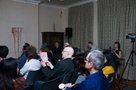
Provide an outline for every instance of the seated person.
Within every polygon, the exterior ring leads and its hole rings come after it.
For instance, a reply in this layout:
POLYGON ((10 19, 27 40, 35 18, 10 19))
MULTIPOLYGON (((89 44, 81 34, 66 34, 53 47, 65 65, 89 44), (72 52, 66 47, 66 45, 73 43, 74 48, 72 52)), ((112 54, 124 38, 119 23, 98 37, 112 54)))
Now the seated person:
POLYGON ((70 46, 70 44, 69 43, 65 43, 63 47, 64 48, 70 46))
MULTIPOLYGON (((98 51, 99 50, 95 50, 91 52, 90 52, 86 58, 85 63, 85 67, 89 72, 91 74, 86 77, 86 80, 85 80, 76 87, 75 90, 108 90, 109 86, 108 81, 104 74, 103 73, 102 69, 104 65, 105 57, 102 52, 98 51)), ((66 90, 72 90, 69 88, 73 88, 71 87, 75 86, 70 83, 66 84, 65 85, 66 90)), ((64 88, 63 90, 65 90, 64 88)))
POLYGON ((26 87, 26 82, 24 78, 23 77, 17 78, 17 74, 19 71, 18 65, 16 59, 14 60, 13 58, 10 58, 0 61, 0 90, 18 90, 22 88, 26 87))
MULTIPOLYGON (((42 47, 41 49, 40 47, 40 53, 39 51, 40 55, 42 52, 47 52, 48 58, 50 54, 50 53, 49 49, 46 47, 42 47)), ((51 63, 51 58, 49 58, 48 59, 51 63)))
POLYGON ((31 45, 27 45, 27 44, 23 46, 23 55, 22 53, 21 57, 18 58, 21 58, 17 61, 19 61, 18 65, 20 70, 24 65, 25 63, 27 58, 25 54, 25 49, 31 45))
POLYGON ((115 59, 117 59, 121 58, 121 55, 120 44, 119 42, 115 42, 114 45, 115 50, 114 48, 113 51, 115 53, 116 57, 115 59))
MULTIPOLYGON (((62 80, 64 76, 73 72, 74 70, 74 65, 71 59, 74 52, 73 48, 69 47, 67 47, 63 50, 62 55, 63 60, 62 60, 58 62, 57 63, 54 67, 49 61, 45 61, 43 60, 42 59, 41 64, 43 68, 42 71, 46 77, 50 80, 54 79, 58 77, 61 77, 62 80), (50 69, 47 67, 48 65, 50 68, 50 69)), ((40 89, 43 82, 44 81, 37 81, 34 85, 34 90, 39 90, 40 89)))
POLYGON ((21 75, 23 75, 26 80, 27 78, 27 76, 30 71, 36 71, 40 69, 41 68, 41 64, 40 61, 35 59, 36 55, 37 57, 36 48, 33 46, 29 46, 31 47, 27 47, 25 51, 25 54, 27 58, 26 62, 23 67, 22 67, 20 71, 21 75))
POLYGON ((105 56, 106 57, 104 67, 102 70, 103 70, 103 74, 107 77, 109 76, 107 75, 114 73, 116 70, 117 72, 117 65, 115 60, 114 59, 113 55, 110 50, 107 50, 103 51, 103 53, 105 56))
POLYGON ((90 52, 92 52, 94 50, 99 50, 97 46, 93 45, 94 44, 90 41, 89 43, 88 41, 88 47, 90 48, 90 52))
POLYGON ((9 50, 7 46, 0 46, 0 61, 4 59, 6 59, 7 56, 9 52, 9 50))

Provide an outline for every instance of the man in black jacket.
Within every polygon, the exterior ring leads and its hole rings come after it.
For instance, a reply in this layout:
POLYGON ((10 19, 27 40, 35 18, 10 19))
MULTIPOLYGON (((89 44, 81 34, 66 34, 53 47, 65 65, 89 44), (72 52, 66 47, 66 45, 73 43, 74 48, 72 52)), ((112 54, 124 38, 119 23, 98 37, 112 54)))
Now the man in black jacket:
MULTIPOLYGON (((46 77, 50 80, 51 80, 58 77, 62 77, 62 78, 67 74, 69 74, 73 72, 74 70, 74 65, 71 58, 73 57, 71 56, 75 53, 74 52, 73 48, 69 47, 66 47, 62 52, 62 57, 64 59, 58 62, 57 63, 54 67, 49 61, 45 61, 43 60, 42 59, 41 64, 43 68, 42 71, 46 77), (50 68, 50 69, 47 67, 48 65, 50 68)), ((37 81, 34 86, 34 90, 39 90, 41 86, 41 84, 44 82, 40 81, 37 81)))

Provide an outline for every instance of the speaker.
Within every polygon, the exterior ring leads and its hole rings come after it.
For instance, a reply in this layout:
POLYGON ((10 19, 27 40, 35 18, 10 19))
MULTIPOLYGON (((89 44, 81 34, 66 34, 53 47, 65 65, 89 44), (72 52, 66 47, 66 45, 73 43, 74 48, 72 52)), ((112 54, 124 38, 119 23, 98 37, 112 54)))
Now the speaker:
POLYGON ((65 28, 65 36, 68 37, 72 37, 72 28, 65 28))

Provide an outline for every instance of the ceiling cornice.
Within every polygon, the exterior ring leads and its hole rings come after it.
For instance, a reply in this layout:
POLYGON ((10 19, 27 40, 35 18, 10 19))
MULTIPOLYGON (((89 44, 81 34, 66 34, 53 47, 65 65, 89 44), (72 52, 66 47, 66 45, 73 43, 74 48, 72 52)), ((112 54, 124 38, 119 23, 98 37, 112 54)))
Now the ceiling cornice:
POLYGON ((37 1, 33 1, 29 0, 28 1, 24 0, 11 0, 9 1, 14 1, 24 3, 33 4, 38 5, 42 0, 37 1))
POLYGON ((36 5, 39 5, 40 4, 40 6, 44 6, 45 7, 57 8, 58 9, 62 8, 62 9, 67 9, 72 7, 88 3, 90 2, 94 2, 99 0, 86 0, 86 1, 77 2, 78 2, 67 6, 59 6, 59 5, 53 5, 53 4, 45 4, 45 3, 41 3, 42 0, 39 0, 39 1, 34 1, 35 0, 31 1, 31 0, 10 0, 10 1, 22 2, 22 3, 28 3, 28 4, 36 4, 36 5), (40 3, 41 3, 41 4, 40 3))

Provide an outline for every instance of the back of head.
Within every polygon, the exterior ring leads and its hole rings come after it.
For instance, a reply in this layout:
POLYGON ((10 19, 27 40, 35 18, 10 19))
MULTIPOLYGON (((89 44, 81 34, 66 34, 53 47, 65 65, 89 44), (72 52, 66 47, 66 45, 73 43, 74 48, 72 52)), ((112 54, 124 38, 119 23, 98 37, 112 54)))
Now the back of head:
POLYGON ((90 41, 89 40, 88 44, 92 44, 92 45, 94 44, 90 41))
POLYGON ((13 86, 13 79, 16 79, 17 77, 17 65, 18 67, 17 62, 16 60, 12 58, 7 58, 9 59, 2 60, 0 63, 0 90, 4 90, 2 89, 7 90, 12 90, 13 86), (4 89, 5 88, 7 89, 4 89))
POLYGON ((37 57, 36 48, 34 46, 30 46, 26 48, 25 52, 26 56, 28 59, 28 60, 33 59, 37 57))
POLYGON ((93 50, 95 51, 92 51, 90 56, 89 57, 89 62, 92 62, 94 66, 94 69, 97 70, 101 70, 102 69, 104 65, 105 57, 102 52, 98 50, 93 50))
POLYGON ((117 67, 116 60, 115 60, 113 55, 111 51, 112 50, 106 50, 104 51, 103 52, 103 53, 105 56, 107 60, 107 61, 104 66, 112 66, 113 67, 115 71, 117 71, 117 67))
POLYGON ((2 58, 6 58, 9 52, 9 50, 7 46, 0 46, 0 57, 2 58))
POLYGON ((47 47, 43 47, 39 49, 41 50, 39 51, 43 52, 47 52, 48 56, 50 53, 49 48, 47 47))
POLYGON ((72 57, 74 53, 74 51, 72 47, 68 47, 64 48, 64 51, 68 51, 69 52, 69 56, 72 57))
POLYGON ((31 45, 29 43, 25 43, 25 46, 29 47, 31 45))

